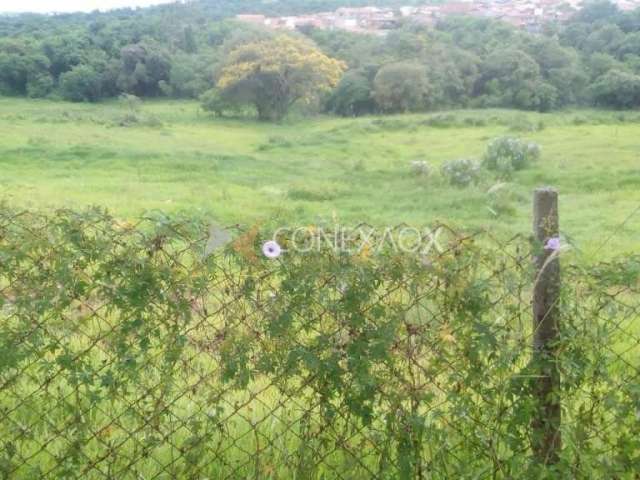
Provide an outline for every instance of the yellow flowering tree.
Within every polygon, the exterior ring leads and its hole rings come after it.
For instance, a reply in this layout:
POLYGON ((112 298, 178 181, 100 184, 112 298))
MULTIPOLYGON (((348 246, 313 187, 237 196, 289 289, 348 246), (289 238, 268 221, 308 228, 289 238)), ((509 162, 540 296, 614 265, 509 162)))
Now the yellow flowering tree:
POLYGON ((265 120, 278 120, 284 117, 291 106, 297 101, 309 101, 318 95, 334 87, 339 81, 346 67, 343 62, 331 58, 324 54, 308 39, 286 35, 277 35, 272 38, 260 40, 238 46, 230 52, 221 69, 217 86, 223 95, 239 103, 253 104, 256 108, 259 118, 265 120))

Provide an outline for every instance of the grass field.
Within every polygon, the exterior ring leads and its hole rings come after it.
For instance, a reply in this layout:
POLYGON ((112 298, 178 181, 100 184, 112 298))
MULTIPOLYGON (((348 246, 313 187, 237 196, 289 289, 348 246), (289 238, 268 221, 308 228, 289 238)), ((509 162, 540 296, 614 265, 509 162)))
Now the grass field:
POLYGON ((155 102, 143 104, 138 112, 118 103, 90 105, 2 98, 0 102, 0 199, 14 205, 37 207, 64 207, 105 206, 118 216, 134 217, 153 209, 203 216, 219 223, 286 222, 302 224, 337 221, 348 224, 365 221, 379 226, 407 222, 418 226, 436 220, 459 226, 484 226, 502 234, 530 231, 531 190, 540 185, 554 185, 561 190, 561 228, 576 248, 588 255, 630 252, 639 245, 640 214, 627 218, 640 204, 640 112, 576 111, 542 114, 495 110, 442 112, 429 114, 351 119, 297 117, 280 124, 264 124, 245 119, 212 119, 201 112, 196 102, 155 102), (542 159, 532 168, 518 173, 496 196, 486 192, 499 181, 488 173, 478 185, 462 189, 448 185, 437 171, 445 160, 481 156, 491 138, 507 134, 533 140, 542 146, 542 159), (427 160, 436 173, 428 177, 414 175, 410 165, 413 160, 427 160))
MULTIPOLYGON (((531 192, 536 186, 552 184, 560 189, 562 232, 585 259, 637 251, 640 232, 640 112, 581 111, 541 114, 493 110, 350 119, 294 117, 281 124, 206 117, 194 102, 150 102, 135 110, 117 103, 89 105, 0 98, 0 203, 42 209, 102 205, 121 218, 134 218, 150 210, 189 214, 223 224, 312 224, 324 222, 421 225, 438 220, 456 227, 486 227, 499 238, 486 253, 448 254, 436 263, 403 262, 406 275, 398 275, 397 257, 381 268, 361 257, 315 264, 321 257, 293 258, 274 280, 239 251, 235 257, 201 258, 205 242, 179 242, 172 248, 109 219, 88 218, 81 229, 64 214, 49 226, 0 214, 0 259, 8 260, 0 276, 0 358, 4 362, 1 437, 8 439, 0 459, 0 473, 18 478, 202 478, 372 478, 371 472, 384 472, 376 478, 396 478, 408 444, 434 478, 479 477, 512 478, 512 471, 528 478, 529 447, 517 439, 531 423, 527 389, 517 386, 529 374, 530 274, 526 240, 505 248, 501 238, 531 231, 531 192), (476 186, 452 187, 438 171, 445 160, 481 157, 489 140, 502 135, 520 136, 542 145, 542 159, 503 185, 488 171, 476 186), (324 390, 339 366, 363 357, 362 365, 377 361, 377 384, 351 365, 344 381, 380 395, 370 429, 354 422, 346 388, 324 390), (424 159, 434 168, 431 176, 416 175, 410 163, 424 159), (320 410, 340 401, 344 411, 328 422, 320 410), (428 426, 412 446, 413 426, 423 421, 428 426), (397 326, 375 334, 374 324, 397 322, 397 326), (291 370, 289 358, 299 358, 301 368, 291 370), (390 331, 396 340, 384 347, 390 331)), ((626 455, 610 455, 616 448, 633 457, 638 449, 633 441, 638 311, 630 292, 619 299, 603 286, 615 274, 603 267, 597 279, 586 269, 567 269, 567 338, 561 350, 565 457, 585 472, 634 471, 626 455)))

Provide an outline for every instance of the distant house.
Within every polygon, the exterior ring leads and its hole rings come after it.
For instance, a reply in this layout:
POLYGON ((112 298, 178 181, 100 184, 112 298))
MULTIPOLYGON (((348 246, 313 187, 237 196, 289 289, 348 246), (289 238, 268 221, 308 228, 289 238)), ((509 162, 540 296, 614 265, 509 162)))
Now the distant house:
POLYGON ((455 2, 453 3, 446 3, 440 6, 439 10, 440 14, 444 16, 455 15, 468 15, 472 13, 475 8, 473 2, 455 2))
MULTIPOLYGON (((562 21, 567 19, 581 7, 584 0, 459 0, 448 3, 418 6, 403 6, 396 10, 390 8, 372 7, 342 7, 332 12, 325 12, 296 16, 271 17, 255 14, 244 14, 235 16, 237 20, 256 25, 265 26, 270 28, 290 30, 312 28, 331 30, 345 30, 351 32, 384 35, 389 31, 399 27, 402 21, 410 21, 425 25, 434 25, 437 21, 450 16, 470 16, 499 19, 518 27, 538 32, 546 21, 562 21)), ((640 0, 617 0, 617 5, 625 11, 640 6, 640 0)))

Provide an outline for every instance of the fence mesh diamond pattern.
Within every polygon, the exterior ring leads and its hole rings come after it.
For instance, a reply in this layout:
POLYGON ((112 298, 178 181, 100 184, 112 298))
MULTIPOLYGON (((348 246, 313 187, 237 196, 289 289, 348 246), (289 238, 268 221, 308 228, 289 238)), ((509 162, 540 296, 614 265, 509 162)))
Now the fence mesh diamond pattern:
POLYGON ((264 240, 257 228, 234 232, 235 240, 211 253, 208 229, 198 223, 154 217, 134 224, 120 221, 101 211, 40 213, 1 208, 0 219, 0 472, 4 478, 263 479, 633 478, 640 469, 640 332, 639 257, 594 264, 563 262, 560 308, 561 333, 554 348, 562 383, 557 391, 562 407, 562 449, 556 462, 547 462, 534 454, 532 426, 540 412, 532 384, 540 373, 532 359, 532 293, 535 274, 531 257, 537 247, 528 238, 496 239, 487 232, 462 233, 448 230, 442 249, 425 255, 392 251, 344 253, 326 247, 298 253, 290 249, 278 259, 266 259, 259 250, 264 240))

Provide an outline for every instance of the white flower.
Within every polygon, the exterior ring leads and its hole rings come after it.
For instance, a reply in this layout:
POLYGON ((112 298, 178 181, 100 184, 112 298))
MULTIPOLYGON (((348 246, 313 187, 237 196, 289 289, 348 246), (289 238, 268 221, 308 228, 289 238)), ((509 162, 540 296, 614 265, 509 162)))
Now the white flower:
POLYGON ((280 256, 282 252, 280 245, 275 241, 267 241, 263 246, 262 250, 264 255, 268 258, 274 259, 280 256))

